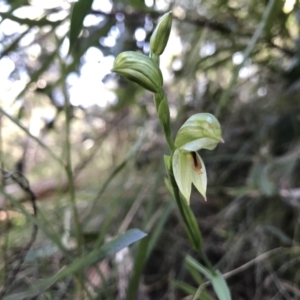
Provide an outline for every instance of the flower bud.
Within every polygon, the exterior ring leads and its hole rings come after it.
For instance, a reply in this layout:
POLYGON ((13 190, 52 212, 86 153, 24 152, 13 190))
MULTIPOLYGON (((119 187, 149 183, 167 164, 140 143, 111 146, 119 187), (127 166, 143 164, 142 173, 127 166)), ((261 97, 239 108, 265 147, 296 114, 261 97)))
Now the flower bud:
POLYGON ((210 150, 214 149, 219 142, 224 142, 221 136, 221 127, 217 119, 212 115, 208 113, 200 113, 194 115, 187 120, 182 126, 179 130, 176 136, 175 143, 176 148, 182 149, 188 151, 197 151, 201 149, 206 149, 210 150))
POLYGON ((172 23, 172 12, 171 12, 164 14, 160 19, 158 24, 153 33, 150 40, 150 48, 151 52, 157 55, 161 55, 163 52, 167 44, 169 37, 171 29, 172 23))
POLYGON ((154 93, 158 93, 162 88, 163 80, 162 75, 160 70, 154 63, 150 58, 140 53, 129 51, 120 53, 115 60, 114 65, 112 71, 138 84, 148 90, 154 93))

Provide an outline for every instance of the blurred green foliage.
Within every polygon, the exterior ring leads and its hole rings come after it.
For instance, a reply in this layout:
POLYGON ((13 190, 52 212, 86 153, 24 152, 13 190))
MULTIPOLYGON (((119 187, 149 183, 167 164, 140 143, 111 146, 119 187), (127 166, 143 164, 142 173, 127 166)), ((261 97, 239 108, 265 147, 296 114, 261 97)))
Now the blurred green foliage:
MULTIPOLYGON (((71 226, 71 232, 67 240, 70 246, 74 238, 74 219, 68 215, 70 205, 66 192, 64 167, 31 139, 30 134, 46 146, 63 162, 66 158, 65 135, 66 121, 65 102, 70 99, 69 121, 72 163, 80 225, 87 239, 80 254, 83 260, 94 246, 93 233, 103 244, 105 239, 131 228, 140 228, 150 235, 138 247, 130 249, 130 255, 137 258, 129 286, 131 295, 138 291, 137 299, 178 299, 203 289, 198 299, 210 299, 215 296, 201 275, 185 266, 184 257, 194 254, 188 247, 177 214, 173 212, 168 193, 163 183, 163 154, 166 147, 159 127, 151 94, 109 72, 114 58, 122 51, 149 52, 149 39, 159 16, 168 11, 173 10, 174 20, 170 40, 161 62, 169 102, 174 134, 189 116, 199 112, 218 113, 225 143, 212 152, 202 150, 201 155, 206 165, 209 184, 206 203, 197 193, 192 194, 191 205, 203 234, 204 250, 217 269, 226 274, 233 299, 300 299, 299 249, 300 187, 300 111, 299 100, 300 78, 299 23, 300 1, 276 0, 265 26, 246 60, 244 54, 263 17, 268 1, 205 0, 201 1, 184 0, 172 1, 154 0, 100 1, 94 0, 90 10, 78 12, 83 21, 69 42, 72 3, 68 1, 1 1, 0 6, 0 97, 1 109, 18 121, 14 123, 1 113, 1 167, 9 172, 22 171, 32 186, 45 187, 45 179, 55 179, 47 201, 39 201, 46 196, 37 197, 39 234, 29 255, 35 255, 37 250, 48 249, 35 263, 26 259, 9 293, 23 292, 36 280, 55 276, 62 267, 69 266, 79 254, 52 247, 62 241, 71 226), (219 103, 226 92, 228 96, 224 105, 219 103), (236 71, 237 76, 234 86, 229 85, 236 71), (145 139, 136 144, 142 134, 145 139)), ((93 277, 89 268, 82 278, 77 273, 53 285, 40 299, 73 299, 85 295, 86 299, 125 299, 120 290, 120 269, 113 263, 107 277, 100 268, 93 277), (91 284, 80 284, 99 278, 91 284)), ((32 219, 28 217, 24 227, 24 215, 18 206, 9 206, 10 220, 0 215, 1 270, 0 289, 29 238, 32 219)), ((30 205, 26 201, 22 207, 31 213, 30 205)), ((6 180, 7 190, 14 182, 6 180)), ((13 194, 18 201, 21 196, 13 194)))

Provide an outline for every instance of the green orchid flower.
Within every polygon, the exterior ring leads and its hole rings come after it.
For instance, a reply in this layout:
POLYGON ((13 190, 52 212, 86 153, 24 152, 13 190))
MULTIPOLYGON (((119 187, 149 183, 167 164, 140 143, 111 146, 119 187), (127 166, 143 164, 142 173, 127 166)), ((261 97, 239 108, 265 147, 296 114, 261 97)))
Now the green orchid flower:
POLYGON ((135 52, 131 51, 125 51, 118 55, 115 60, 114 65, 112 71, 138 84, 148 90, 154 93, 158 93, 162 90, 163 78, 160 70, 150 58, 140 53, 135 52))
POLYGON ((211 150, 215 148, 219 142, 224 142, 221 135, 221 127, 217 119, 212 115, 208 113, 200 113, 194 115, 187 120, 178 131, 175 141, 175 150, 172 157, 172 164, 174 176, 177 184, 180 191, 189 204, 190 200, 191 190, 192 183, 193 184, 206 201, 207 178, 205 166, 200 156, 196 151, 203 149, 207 149, 211 150))

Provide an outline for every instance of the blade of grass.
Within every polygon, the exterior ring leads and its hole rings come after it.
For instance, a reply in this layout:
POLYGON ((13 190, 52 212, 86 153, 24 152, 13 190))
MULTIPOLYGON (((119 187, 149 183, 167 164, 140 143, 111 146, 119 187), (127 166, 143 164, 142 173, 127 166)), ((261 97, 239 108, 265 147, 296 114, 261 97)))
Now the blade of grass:
POLYGON ((146 255, 148 247, 149 241, 150 241, 149 237, 147 237, 140 242, 135 259, 132 276, 129 283, 127 291, 126 300, 130 300, 135 299, 137 298, 137 294, 139 283, 144 265, 146 261, 147 255, 146 255))
POLYGON ((144 238, 146 234, 138 229, 131 229, 125 233, 118 236, 98 249, 96 248, 86 255, 74 261, 68 266, 64 268, 59 272, 51 278, 45 279, 33 286, 26 292, 17 293, 4 297, 3 300, 10 300, 23 299, 27 297, 34 297, 40 294, 49 288, 54 284, 59 281, 78 272, 91 265, 98 262, 106 257, 116 253, 126 247, 139 240, 144 238))
POLYGON ((190 256, 188 255, 185 260, 186 265, 187 264, 191 266, 190 267, 195 269, 202 273, 211 283, 216 294, 220 300, 232 300, 231 295, 227 284, 223 276, 220 272, 221 271, 217 270, 213 273, 208 269, 203 266, 198 262, 190 256))
POLYGON ((202 290, 197 296, 198 289, 190 285, 183 282, 180 282, 176 280, 170 280, 171 284, 188 294, 191 295, 190 300, 197 300, 195 299, 204 300, 212 300, 214 299, 205 292, 202 290))
POLYGON ((71 16, 71 20, 69 37, 70 43, 69 50, 70 54, 72 50, 81 31, 83 27, 83 23, 84 19, 86 16, 91 10, 93 0, 78 0, 73 6, 71 16))

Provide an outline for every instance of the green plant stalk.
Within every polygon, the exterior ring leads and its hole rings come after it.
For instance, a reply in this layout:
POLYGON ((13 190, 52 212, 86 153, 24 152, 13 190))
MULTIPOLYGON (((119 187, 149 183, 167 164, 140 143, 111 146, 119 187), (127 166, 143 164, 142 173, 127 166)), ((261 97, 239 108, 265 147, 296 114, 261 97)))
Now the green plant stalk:
MULTIPOLYGON (((78 256, 81 257, 84 243, 82 229, 76 204, 76 199, 74 177, 72 167, 71 146, 71 142, 70 138, 71 132, 71 107, 70 102, 67 91, 66 83, 65 80, 62 84, 62 88, 64 97, 65 126, 65 151, 66 161, 64 166, 68 181, 68 190, 70 198, 71 205, 75 223, 76 233, 77 246, 78 256)), ((87 291, 84 283, 84 277, 83 273, 78 273, 77 275, 79 286, 80 286, 79 291, 81 294, 81 298, 85 297, 84 296, 84 290, 87 291)), ((60 57, 60 65, 62 73, 66 73, 66 66, 60 57)), ((89 292, 88 294, 89 298, 90 298, 89 292)))
MULTIPOLYGON (((171 153, 175 150, 175 146, 171 135, 171 125, 169 121, 168 121, 167 125, 164 119, 163 121, 159 116, 159 108, 163 100, 167 98, 166 97, 162 89, 160 92, 161 93, 154 94, 154 100, 161 127, 163 131, 165 138, 169 147, 171 153)), ((168 106, 168 120, 170 119, 169 108, 168 106)))
POLYGON ((231 92, 237 80, 239 72, 251 54, 257 42, 267 23, 267 22, 275 4, 276 4, 277 0, 270 0, 266 8, 263 13, 263 15, 261 21, 259 25, 256 29, 252 37, 243 54, 244 58, 242 63, 236 67, 231 78, 229 85, 222 95, 219 103, 215 112, 215 116, 218 117, 220 114, 221 110, 226 104, 229 98, 231 92))
MULTIPOLYGON (((211 272, 214 276, 216 273, 214 269, 206 255, 203 251, 202 247, 202 243, 199 243, 199 236, 200 234, 200 239, 202 239, 200 230, 198 226, 196 233, 191 223, 191 221, 186 214, 183 205, 179 190, 173 174, 172 170, 168 172, 170 181, 173 189, 173 192, 175 200, 181 216, 183 220, 187 234, 189 238, 191 246, 197 251, 207 267, 211 272)), ((190 209, 189 209, 191 214, 193 214, 192 210, 190 209)))
MULTIPOLYGON (((200 255, 207 267, 211 272, 214 276, 216 274, 214 269, 202 249, 202 239, 200 230, 197 223, 195 229, 195 221, 193 225, 193 222, 187 215, 180 196, 180 192, 174 177, 172 167, 171 170, 167 170, 170 182, 172 187, 175 200, 181 216, 183 220, 188 237, 191 245, 200 255)), ((172 138, 171 133, 170 115, 162 119, 159 112, 159 108, 165 98, 167 103, 168 103, 165 95, 162 89, 159 93, 154 94, 154 101, 161 127, 164 133, 165 138, 168 144, 171 154, 173 155, 175 148, 174 142, 172 138)), ((150 53, 150 57, 159 68, 159 57, 150 53)), ((195 220, 192 210, 188 207, 189 212, 195 220)), ((169 115, 169 107, 167 112, 169 115)), ((172 155, 170 159, 172 160, 172 155)))
POLYGON ((186 215, 184 211, 183 205, 182 201, 180 197, 180 192, 176 183, 174 176, 172 172, 169 172, 169 177, 172 187, 175 200, 178 208, 186 229, 190 242, 191 246, 195 249, 193 250, 199 251, 201 250, 201 246, 197 241, 197 239, 193 232, 192 226, 190 226, 190 224, 189 220, 186 215))
MULTIPOLYGON (((169 147, 171 152, 173 152, 175 149, 174 143, 171 137, 165 129, 164 130, 164 134, 169 147)), ((162 124, 161 126, 163 127, 162 124)))
MULTIPOLYGON (((72 207, 74 218, 76 225, 76 236, 78 247, 79 254, 81 253, 83 242, 82 228, 80 223, 78 211, 76 206, 76 202, 75 187, 74 178, 72 168, 71 145, 70 137, 71 131, 70 127, 71 123, 71 107, 69 99, 65 82, 63 84, 64 105, 65 119, 65 151, 66 161, 64 165, 66 173, 68 180, 68 189, 70 197, 70 200, 72 207)), ((60 64, 62 72, 65 72, 66 68, 64 63, 60 58, 60 64)))
POLYGON ((208 268, 211 272, 213 276, 216 276, 216 272, 214 268, 210 262, 208 258, 204 252, 202 248, 199 252, 199 254, 202 259, 208 268))
MULTIPOLYGON (((71 205, 75 223, 76 233, 77 246, 78 256, 81 257, 83 249, 83 243, 84 245, 82 229, 76 204, 75 186, 73 173, 72 168, 71 145, 70 137, 71 129, 70 127, 71 123, 71 107, 66 87, 66 83, 64 81, 63 86, 64 103, 65 121, 65 151, 66 161, 64 166, 68 180, 68 190, 70 198, 71 205)), ((81 298, 85 297, 84 296, 85 285, 84 284, 84 277, 82 273, 78 273, 78 282, 80 286, 79 292, 81 293, 81 298)), ((64 63, 60 60, 61 68, 63 72, 66 70, 64 63)))
POLYGON ((164 96, 164 94, 162 90, 161 93, 158 93, 154 94, 154 101, 156 109, 157 113, 158 111, 159 105, 162 100, 164 96))

